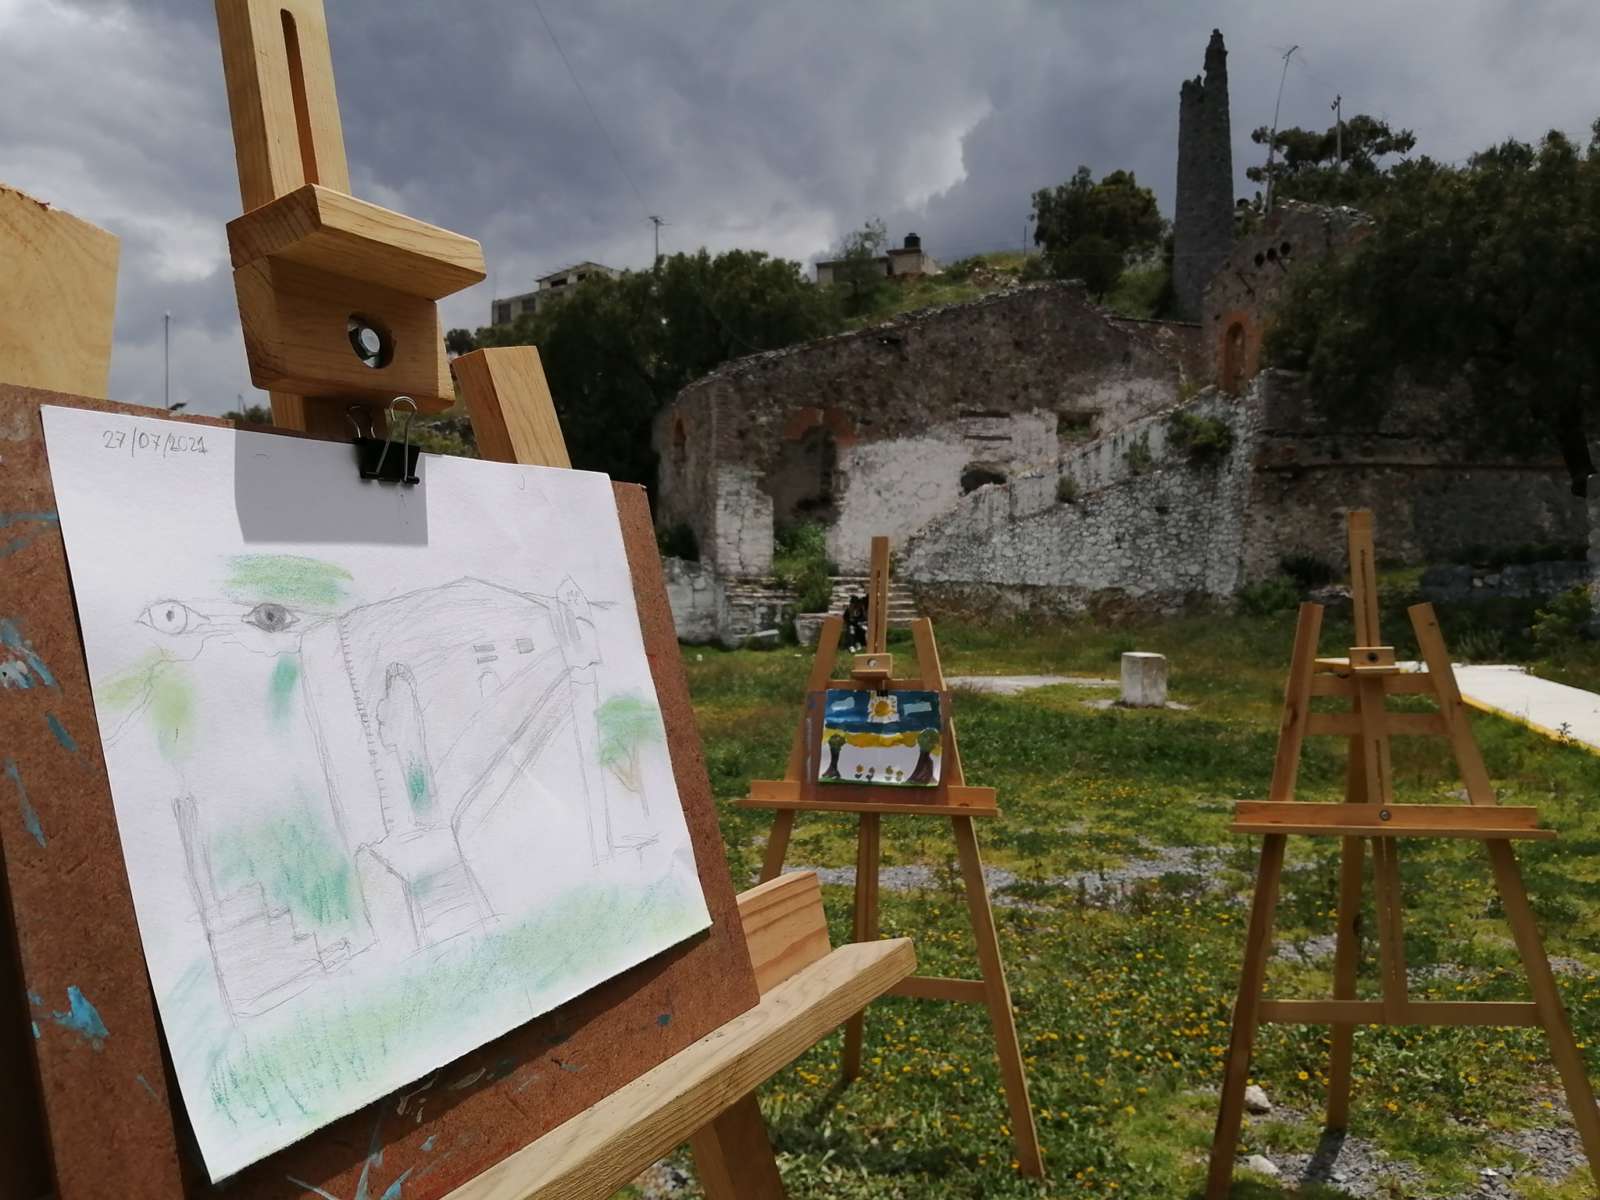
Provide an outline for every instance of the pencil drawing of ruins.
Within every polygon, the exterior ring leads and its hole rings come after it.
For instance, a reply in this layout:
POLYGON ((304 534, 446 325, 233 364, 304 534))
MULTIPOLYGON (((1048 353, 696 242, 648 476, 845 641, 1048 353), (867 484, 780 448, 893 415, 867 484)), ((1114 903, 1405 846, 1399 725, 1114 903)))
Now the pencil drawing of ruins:
POLYGON ((502 807, 527 796, 518 786, 557 742, 574 751, 587 835, 586 855, 592 865, 655 843, 636 761, 637 745, 657 731, 654 707, 634 701, 599 703, 602 656, 589 598, 570 576, 547 598, 468 578, 319 617, 264 602, 237 616, 215 610, 241 606, 160 601, 146 610, 142 623, 177 637, 219 638, 275 658, 291 654, 333 821, 354 875, 357 911, 341 937, 301 928, 288 906, 273 903, 263 882, 252 878, 231 890, 218 884, 200 798, 187 792, 172 801, 189 877, 223 998, 235 1020, 267 1012, 368 950, 410 954, 494 925, 500 913, 465 849, 502 807), (365 755, 359 762, 342 759, 330 749, 328 723, 351 713, 357 719, 365 755), (623 725, 605 716, 622 708, 629 716, 623 725), (632 793, 631 827, 620 811, 632 793))

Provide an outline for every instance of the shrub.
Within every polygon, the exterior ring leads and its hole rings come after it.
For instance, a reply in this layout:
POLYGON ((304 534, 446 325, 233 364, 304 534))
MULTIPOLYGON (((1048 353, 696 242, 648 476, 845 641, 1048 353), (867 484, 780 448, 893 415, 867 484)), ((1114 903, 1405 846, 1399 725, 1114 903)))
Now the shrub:
POLYGON ((1193 464, 1212 462, 1227 456, 1234 443, 1233 429, 1220 418, 1204 417, 1182 411, 1176 411, 1169 416, 1167 424, 1169 438, 1174 446, 1183 451, 1193 464))
POLYGON ((776 534, 773 564, 773 574, 779 585, 795 591, 797 608, 802 612, 826 611, 831 601, 833 564, 826 558, 826 530, 820 523, 808 522, 779 529, 776 534))
POLYGON ((1586 636, 1593 613, 1592 601, 1586 586, 1577 585, 1559 594, 1551 600, 1548 607, 1536 611, 1530 632, 1535 645, 1545 652, 1555 651, 1568 646, 1586 636))
POLYGON ((1279 559, 1279 572, 1294 581, 1301 589, 1306 590, 1331 584, 1336 579, 1336 569, 1330 564, 1307 551, 1288 554, 1279 559))
POLYGON ((1124 461, 1133 475, 1142 474, 1150 469, 1155 462, 1149 446, 1148 433, 1143 433, 1132 441, 1124 453, 1124 461))
POLYGON ((657 531, 658 550, 663 557, 674 557, 690 561, 699 561, 698 541, 693 529, 686 523, 681 522, 657 531))
POLYGON ((1073 477, 1066 475, 1058 476, 1055 492, 1055 496, 1058 503, 1069 504, 1074 503, 1078 497, 1079 490, 1077 482, 1073 477))
POLYGON ((1236 597, 1236 604, 1239 611, 1245 615, 1264 616, 1294 608, 1299 604, 1300 592, 1294 580, 1285 575, 1277 575, 1267 579, 1241 588, 1236 597))

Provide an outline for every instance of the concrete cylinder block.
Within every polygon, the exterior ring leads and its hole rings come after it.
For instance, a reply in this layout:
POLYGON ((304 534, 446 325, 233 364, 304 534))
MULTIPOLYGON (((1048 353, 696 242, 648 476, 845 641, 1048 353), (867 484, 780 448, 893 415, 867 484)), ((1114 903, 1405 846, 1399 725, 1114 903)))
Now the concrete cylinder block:
POLYGON ((1126 652, 1121 657, 1121 704, 1131 707, 1163 707, 1167 704, 1168 666, 1164 655, 1147 652, 1126 652))

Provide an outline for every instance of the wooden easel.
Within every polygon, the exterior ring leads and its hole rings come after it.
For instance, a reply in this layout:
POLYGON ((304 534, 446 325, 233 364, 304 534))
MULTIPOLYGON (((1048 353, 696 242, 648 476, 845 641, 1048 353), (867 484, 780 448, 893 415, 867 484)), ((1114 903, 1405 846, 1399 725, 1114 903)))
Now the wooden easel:
POLYGON ((1206 1200, 1225 1200, 1230 1188, 1255 1031, 1260 1022, 1331 1025, 1333 1032, 1327 1128, 1344 1129, 1348 1119, 1354 1027, 1358 1025, 1538 1025, 1545 1028, 1591 1170, 1600 1185, 1600 1114, 1551 973, 1511 844, 1513 839, 1553 839, 1555 832, 1538 828, 1535 808, 1499 806, 1475 740, 1432 605, 1422 603, 1407 610, 1427 671, 1401 672, 1391 647, 1380 644, 1372 515, 1359 509, 1349 514, 1349 549, 1356 643, 1345 658, 1317 658, 1323 608, 1308 602, 1300 608, 1269 799, 1237 804, 1231 831, 1264 835, 1209 1172, 1206 1200), (1532 993, 1531 1002, 1415 1001, 1407 993, 1398 838, 1449 837, 1482 840, 1532 993), (1263 991, 1287 836, 1293 834, 1341 838, 1341 870, 1332 1000, 1268 1000, 1263 991), (1393 804, 1389 740, 1394 735, 1437 735, 1449 739, 1470 803, 1466 805, 1393 804), (1337 804, 1297 803, 1293 792, 1304 738, 1320 734, 1348 738, 1347 801, 1337 804), (1356 998, 1364 845, 1371 840, 1380 959, 1381 999, 1356 998), (1436 701, 1437 713, 1388 713, 1384 702, 1391 695, 1425 695, 1436 701), (1348 698, 1349 712, 1312 712, 1311 699, 1320 695, 1348 698))
MULTIPOLYGON (((874 788, 833 788, 819 795, 804 776, 807 762, 807 723, 803 720, 796 732, 783 780, 752 780, 750 796, 736 802, 742 808, 775 810, 774 824, 764 856, 761 880, 775 879, 781 871, 796 816, 799 811, 852 812, 859 814, 853 933, 856 943, 870 943, 879 937, 880 817, 885 814, 911 814, 949 818, 953 830, 982 976, 980 980, 915 976, 902 981, 886 994, 926 999, 984 1003, 991 1018, 1020 1171, 1043 1178, 1044 1169, 973 818, 998 815, 994 789, 966 785, 953 722, 949 726, 941 773, 945 791, 940 803, 904 798, 900 791, 881 799, 874 788)), ((874 537, 871 545, 866 652, 854 657, 849 679, 833 679, 844 621, 837 614, 824 621, 807 687, 808 696, 830 688, 868 689, 876 691, 945 691, 945 681, 930 619, 918 619, 911 624, 920 678, 895 678, 887 643, 890 550, 888 537, 874 537)), ((847 1025, 842 1071, 847 1080, 860 1076, 864 1016, 855 1016, 847 1025)))
MULTIPOLYGON (((303 1179, 321 1195, 405 1194, 408 1200, 608 1197, 661 1155, 690 1140, 705 1193, 714 1200, 777 1200, 785 1195, 753 1090, 916 966, 908 939, 831 948, 816 877, 800 872, 732 897, 700 756, 672 754, 714 928, 452 1064, 459 1081, 434 1099, 427 1124, 390 1096, 242 1172, 226 1185, 236 1200, 275 1200, 303 1179), (508 1065, 551 1054, 584 1057, 573 1072, 527 1072, 513 1099, 508 1065), (439 1137, 454 1140, 450 1166, 426 1157, 439 1137)), ((148 409, 0 384, 0 510, 38 515, 41 526, 0 571, 0 610, 26 621, 29 660, 53 665, 48 687, 6 696, 6 778, 24 793, 37 838, 0 824, 0 914, 15 940, 16 966, 33 1011, 81 983, 115 1032, 102 1042, 6 1029, 5 1060, 33 1061, 26 1078, 0 1080, 0 1110, 24 1109, 16 1126, 47 1131, 37 1142, 0 1141, 0 1182, 19 1181, 32 1195, 46 1178, 57 1200, 169 1200, 214 1194, 184 1149, 183 1113, 171 1089, 128 890, 54 507, 38 407, 47 402, 148 417, 148 409), (59 902, 68 869, 76 904, 67 912, 59 902)), ((229 230, 253 379, 272 390, 277 424, 321 435, 347 435, 352 405, 376 434, 388 399, 403 391, 425 412, 451 403, 435 299, 483 275, 478 244, 349 197, 321 0, 217 0, 246 213, 229 230), (355 321, 378 335, 378 362, 362 362, 355 321)), ((478 351, 454 364, 484 458, 566 467, 567 451, 534 349, 478 351)), ((645 644, 670 745, 694 741, 693 721, 642 488, 614 486, 645 644)), ((178 417, 184 425, 222 425, 216 418, 178 417)))

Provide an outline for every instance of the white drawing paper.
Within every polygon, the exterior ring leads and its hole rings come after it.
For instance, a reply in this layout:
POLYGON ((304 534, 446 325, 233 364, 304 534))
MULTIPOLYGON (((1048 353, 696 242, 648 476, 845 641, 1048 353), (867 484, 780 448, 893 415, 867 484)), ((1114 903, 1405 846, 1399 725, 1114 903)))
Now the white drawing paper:
POLYGON ((75 409, 43 408, 47 447, 119 829, 148 967, 185 1104, 214 1181, 400 1087, 709 926, 643 645, 611 484, 599 474, 426 456, 417 488, 360 481, 350 446, 75 409))

